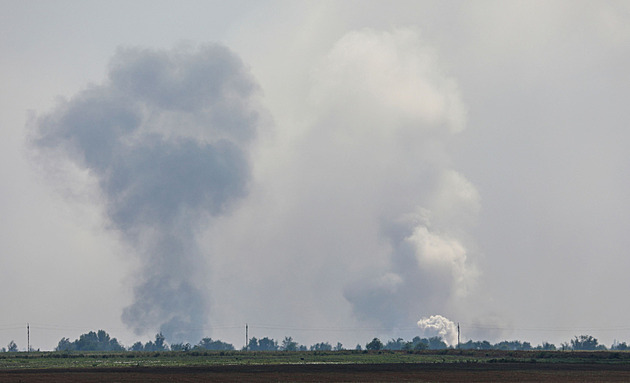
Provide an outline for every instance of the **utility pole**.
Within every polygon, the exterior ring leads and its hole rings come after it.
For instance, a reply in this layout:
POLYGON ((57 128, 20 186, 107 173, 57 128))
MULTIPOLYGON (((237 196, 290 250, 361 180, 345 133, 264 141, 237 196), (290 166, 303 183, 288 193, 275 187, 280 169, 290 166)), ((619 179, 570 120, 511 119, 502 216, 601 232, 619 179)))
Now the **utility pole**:
POLYGON ((27 325, 27 353, 30 352, 30 327, 28 322, 27 325))
POLYGON ((248 351, 248 342, 249 344, 248 335, 248 325, 246 322, 246 336, 245 351, 248 351))
POLYGON ((459 350, 460 346, 460 326, 458 321, 457 328, 457 347, 459 350))

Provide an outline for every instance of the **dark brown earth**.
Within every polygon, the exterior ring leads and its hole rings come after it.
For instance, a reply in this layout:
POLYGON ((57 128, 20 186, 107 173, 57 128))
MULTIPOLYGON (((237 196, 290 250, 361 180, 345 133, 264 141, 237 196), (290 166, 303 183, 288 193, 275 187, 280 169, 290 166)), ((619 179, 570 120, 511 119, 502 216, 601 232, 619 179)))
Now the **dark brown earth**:
POLYGON ((451 364, 335 364, 222 366, 202 367, 161 367, 65 369, 19 370, 0 370, 0 382, 189 382, 324 382, 572 382, 630 382, 630 365, 616 364, 515 363, 451 364))

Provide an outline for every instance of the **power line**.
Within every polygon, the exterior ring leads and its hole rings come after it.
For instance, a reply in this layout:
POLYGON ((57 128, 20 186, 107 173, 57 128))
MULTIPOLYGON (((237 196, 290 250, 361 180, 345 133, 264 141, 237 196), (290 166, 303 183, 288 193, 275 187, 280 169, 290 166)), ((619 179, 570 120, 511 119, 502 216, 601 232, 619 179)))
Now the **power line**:
MULTIPOLYGON (((583 327, 548 327, 544 326, 530 327, 507 326, 461 322, 457 324, 464 330, 495 330, 499 331, 561 333, 571 332, 575 333, 604 332, 623 332, 630 331, 630 326, 625 325, 613 326, 583 327)), ((339 326, 296 326, 284 324, 257 324, 247 323, 247 329, 258 329, 276 331, 323 332, 397 332, 422 331, 417 327, 375 327, 339 326)), ((63 331, 93 331, 98 327, 90 326, 37 323, 29 322, 26 327, 30 337, 30 327, 39 331, 52 331, 56 332, 63 331)), ((227 330, 242 329, 242 324, 219 324, 206 327, 176 327, 172 329, 182 331, 227 330)), ((24 324, 10 324, 0 324, 0 332, 12 331, 24 329, 24 324)), ((164 330, 157 327, 140 327, 141 330, 158 332, 164 330)), ((108 331, 117 330, 130 330, 126 327, 99 327, 108 331)))
POLYGON ((557 332, 602 331, 630 331, 630 326, 592 327, 514 327, 490 325, 469 324, 461 323, 462 325, 469 329, 490 330, 515 331, 529 331, 552 332, 557 332))
POLYGON ((349 327, 305 327, 299 326, 277 325, 268 325, 264 324, 260 325, 252 324, 249 326, 261 329, 276 330, 283 330, 306 331, 334 331, 332 332, 341 331, 390 331, 394 330, 403 331, 412 331, 419 330, 419 327, 394 327, 396 328, 388 327, 359 327, 355 326, 349 327))

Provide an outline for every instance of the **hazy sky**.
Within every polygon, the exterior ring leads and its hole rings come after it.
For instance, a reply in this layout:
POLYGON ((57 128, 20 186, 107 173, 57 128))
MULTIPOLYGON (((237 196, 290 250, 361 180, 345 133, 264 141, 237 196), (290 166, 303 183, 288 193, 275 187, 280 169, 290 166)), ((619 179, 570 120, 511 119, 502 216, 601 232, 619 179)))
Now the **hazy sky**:
POLYGON ((291 337, 303 345, 326 341, 352 347, 378 336, 383 340, 427 334, 415 322, 435 314, 461 323, 463 339, 547 341, 558 344, 580 334, 593 335, 603 343, 630 341, 630 307, 627 302, 630 237, 630 161, 625 144, 630 141, 630 2, 533 1, 241 1, 221 2, 199 1, 0 1, 0 186, 0 307, 0 347, 14 339, 21 348, 26 347, 26 323, 31 323, 31 345, 52 350, 60 339, 103 328, 127 346, 163 330, 174 341, 197 342, 202 335, 243 346, 245 322, 250 324, 250 336, 291 337))

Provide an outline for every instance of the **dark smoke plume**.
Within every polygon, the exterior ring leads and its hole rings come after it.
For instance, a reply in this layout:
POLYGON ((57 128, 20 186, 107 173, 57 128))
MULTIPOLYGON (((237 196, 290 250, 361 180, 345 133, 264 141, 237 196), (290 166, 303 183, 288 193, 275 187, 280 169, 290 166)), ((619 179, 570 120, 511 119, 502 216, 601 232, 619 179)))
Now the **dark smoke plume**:
POLYGON ((199 249, 195 235, 203 220, 228 212, 236 202, 247 194, 250 169, 247 146, 254 138, 258 121, 256 98, 258 87, 239 58, 224 46, 211 45, 195 50, 186 48, 163 51, 144 49, 120 49, 111 62, 108 80, 103 85, 92 86, 61 103, 50 113, 39 116, 35 122, 32 145, 48 163, 68 161, 88 171, 95 178, 110 223, 130 245, 140 259, 141 268, 135 285, 133 302, 122 314, 123 321, 141 334, 145 329, 158 327, 171 342, 196 341, 201 338, 209 307, 205 276, 201 274, 204 258, 199 249))

